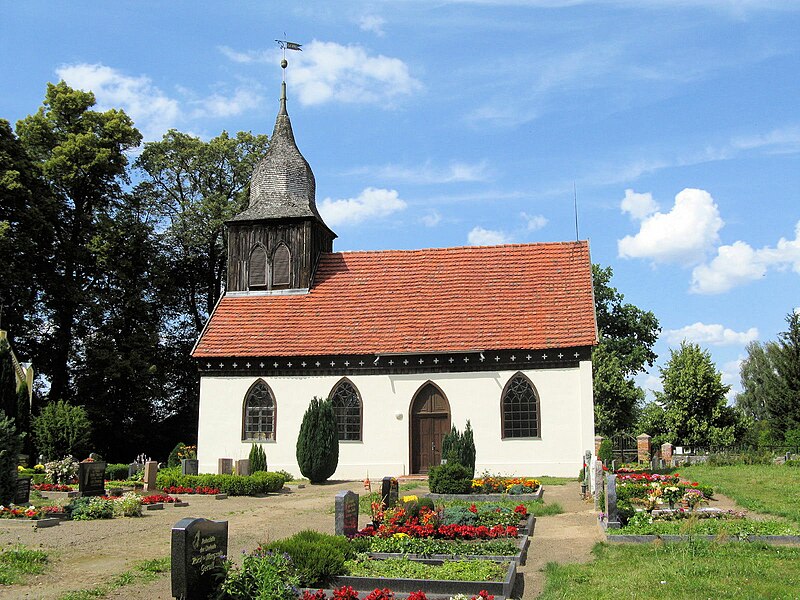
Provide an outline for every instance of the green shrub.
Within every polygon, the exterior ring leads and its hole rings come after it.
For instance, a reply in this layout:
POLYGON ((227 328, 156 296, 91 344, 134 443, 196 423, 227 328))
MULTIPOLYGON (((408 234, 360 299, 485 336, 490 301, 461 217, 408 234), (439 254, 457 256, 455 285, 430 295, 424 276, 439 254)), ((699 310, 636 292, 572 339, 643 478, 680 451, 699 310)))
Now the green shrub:
POLYGON ((613 459, 613 447, 612 443, 610 439, 607 438, 602 441, 598 450, 598 458, 604 463, 610 464, 613 459))
POLYGON ((128 492, 120 498, 113 501, 113 507, 115 516, 132 517, 142 517, 142 507, 141 496, 133 492, 128 492))
POLYGON ((95 497, 89 497, 77 498, 73 500, 65 507, 65 511, 72 520, 82 520, 111 519, 114 515, 115 501, 97 496, 95 497))
POLYGON ((221 586, 222 597, 226 599, 243 600, 267 599, 272 600, 297 600, 296 587, 300 585, 300 581, 296 575, 291 560, 281 553, 273 553, 259 548, 252 553, 244 557, 241 568, 232 567, 229 563, 225 579, 221 586))
POLYGON ((469 525, 477 525, 477 515, 469 510, 469 508, 465 506, 449 506, 444 509, 442 520, 444 524, 469 525))
POLYGON ((442 458, 447 460, 447 463, 456 462, 466 467, 470 473, 470 478, 474 477, 476 452, 474 442, 473 432, 471 426, 470 421, 467 421, 466 428, 462 435, 454 425, 448 434, 442 439, 442 458))
POLYGON ((292 474, 287 471, 283 470, 279 470, 274 472, 277 473, 283 476, 285 481, 286 482, 295 480, 295 478, 292 474))
POLYGON ((169 454, 167 462, 167 467, 176 467, 181 465, 181 459, 179 455, 184 449, 187 446, 182 442, 178 442, 169 454))
POLYGON ((89 446, 91 425, 84 407, 73 406, 62 400, 48 404, 43 408, 39 416, 33 420, 33 427, 35 442, 40 453, 51 460, 65 455, 86 456, 89 446))
POLYGON ((296 448, 296 456, 301 473, 313 484, 324 482, 333 475, 338 464, 339 448, 337 424, 335 414, 330 400, 323 400, 313 397, 304 415, 298 436, 296 448))
POLYGON ((0 504, 7 505, 13 501, 16 490, 18 470, 18 459, 21 448, 21 440, 16 431, 13 419, 6 417, 4 412, 0 409, 0 504))
POLYGON ((429 471, 429 488, 432 493, 445 494, 465 494, 471 491, 472 478, 468 468, 458 463, 447 463, 447 464, 431 468, 429 471))
POLYGON ((161 488, 172 486, 194 487, 203 486, 217 488, 220 492, 233 496, 255 495, 280 491, 285 483, 283 476, 277 473, 263 472, 255 473, 249 476, 204 474, 200 475, 181 475, 179 470, 170 470, 164 469, 158 473, 156 480, 157 486, 161 488))
POLYGON ((418 504, 419 508, 425 507, 433 511, 435 508, 432 498, 422 497, 418 499, 418 504))
POLYGON ((332 578, 345 573, 344 566, 345 560, 354 556, 353 550, 346 538, 339 536, 333 536, 306 529, 289 538, 271 543, 266 548, 276 552, 287 553, 291 558, 301 585, 305 587, 318 587, 327 585, 332 578))
POLYGON ((266 454, 263 448, 260 444, 252 444, 249 455, 250 469, 251 473, 262 472, 267 472, 268 468, 266 454))
POLYGON ((129 465, 122 463, 111 463, 106 465, 105 479, 110 480, 126 480, 128 476, 129 465))

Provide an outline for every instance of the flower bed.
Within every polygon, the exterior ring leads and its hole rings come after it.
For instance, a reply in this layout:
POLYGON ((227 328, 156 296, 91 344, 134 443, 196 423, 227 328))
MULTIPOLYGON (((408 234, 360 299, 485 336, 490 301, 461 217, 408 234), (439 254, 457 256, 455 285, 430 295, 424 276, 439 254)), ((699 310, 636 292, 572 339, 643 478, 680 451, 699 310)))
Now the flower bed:
POLYGON ((371 557, 380 559, 391 558, 430 558, 444 560, 462 560, 481 559, 501 561, 512 560, 519 565, 524 564, 530 540, 526 534, 515 540, 508 538, 472 541, 462 540, 450 540, 431 538, 413 538, 403 534, 396 534, 388 538, 374 537, 370 539, 369 552, 371 557))
POLYGON ((34 490, 48 492, 70 492, 74 491, 74 488, 68 485, 61 484, 45 483, 35 484, 31 486, 34 490))
POLYGON ((185 486, 167 486, 169 487, 164 487, 162 491, 166 494, 178 494, 217 495, 221 491, 217 488, 206 486, 189 487, 185 486))
POLYGON ((141 498, 142 505, 149 505, 161 503, 173 503, 180 502, 179 498, 175 497, 165 494, 152 494, 141 498))
MULTIPOLYGON (((349 586, 343 586, 330 591, 330 596, 327 591, 321 589, 317 590, 304 590, 301 596, 301 600, 358 600, 362 598, 361 593, 349 586)), ((394 600, 396 597, 393 590, 386 588, 377 588, 371 592, 364 592, 363 600, 394 600)), ((495 600, 495 596, 491 594, 486 590, 481 590, 478 594, 470 596, 463 594, 458 594, 451 596, 449 600, 495 600)), ((422 590, 409 593, 406 600, 428 600, 427 595, 422 590)))
POLYGON ((20 526, 24 527, 43 528, 58 525, 61 519, 53 518, 48 518, 44 511, 33 506, 24 507, 11 504, 8 506, 0 506, 0 519, 4 519, 3 525, 20 526))

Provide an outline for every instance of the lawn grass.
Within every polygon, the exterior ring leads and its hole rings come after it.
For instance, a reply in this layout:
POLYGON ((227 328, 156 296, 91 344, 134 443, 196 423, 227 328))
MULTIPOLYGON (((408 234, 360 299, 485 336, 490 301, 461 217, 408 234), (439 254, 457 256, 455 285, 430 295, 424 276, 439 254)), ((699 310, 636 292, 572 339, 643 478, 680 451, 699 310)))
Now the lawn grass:
POLYGON ((601 543, 594 547, 595 560, 591 563, 563 565, 551 563, 546 566, 546 585, 540 600, 549 600, 567 598, 591 598, 595 600, 617 600, 621 597, 635 599, 682 600, 744 598, 760 598, 781 599, 796 598, 800 583, 800 548, 743 543, 707 543, 694 541, 674 544, 657 543, 646 545, 612 545, 601 543))
POLYGON ((577 478, 562 477, 546 476, 539 476, 533 478, 540 481, 543 486, 558 486, 565 485, 570 482, 574 482, 577 481, 577 478))
POLYGON ((10 547, 0 551, 0 585, 10 585, 21 582, 25 575, 34 574, 38 574, 43 572, 48 560, 47 554, 42 551, 29 549, 19 544, 10 547))
POLYGON ((695 480, 701 483, 713 486, 716 491, 735 500, 738 504, 752 511, 783 517, 800 524, 800 503, 789 499, 800 497, 800 468, 780 465, 741 465, 719 466, 695 465, 688 467, 684 467, 674 470, 686 479, 695 480))
POLYGON ((170 557, 143 561, 136 564, 133 569, 119 574, 108 581, 92 588, 69 592, 59 597, 59 600, 89 600, 105 597, 113 591, 120 588, 137 583, 145 583, 154 580, 170 570, 170 557))

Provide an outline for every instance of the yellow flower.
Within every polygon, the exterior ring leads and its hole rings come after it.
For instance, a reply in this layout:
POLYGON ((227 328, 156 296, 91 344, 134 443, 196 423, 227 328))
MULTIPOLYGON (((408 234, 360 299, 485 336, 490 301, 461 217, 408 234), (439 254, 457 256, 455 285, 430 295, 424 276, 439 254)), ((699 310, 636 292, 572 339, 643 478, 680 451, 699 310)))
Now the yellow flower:
POLYGON ((18 471, 20 471, 20 472, 24 470, 24 467, 21 465, 18 466, 18 471))
POLYGON ((414 495, 408 495, 402 497, 402 502, 406 503, 419 501, 418 500, 418 496, 414 495))
POLYGON ((393 538, 400 539, 407 538, 409 537, 408 534, 400 532, 392 535, 393 538))

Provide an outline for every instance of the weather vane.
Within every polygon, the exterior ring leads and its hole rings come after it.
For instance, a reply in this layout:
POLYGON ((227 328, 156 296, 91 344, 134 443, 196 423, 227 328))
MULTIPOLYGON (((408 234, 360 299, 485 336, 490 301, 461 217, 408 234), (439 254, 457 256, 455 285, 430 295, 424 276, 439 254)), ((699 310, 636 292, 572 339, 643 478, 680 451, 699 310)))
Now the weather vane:
POLYGON ((283 78, 285 82, 285 70, 288 65, 286 58, 286 50, 302 51, 302 45, 297 43, 292 42, 285 40, 276 39, 276 41, 283 52, 283 57, 281 62, 281 66, 283 70, 283 78))

